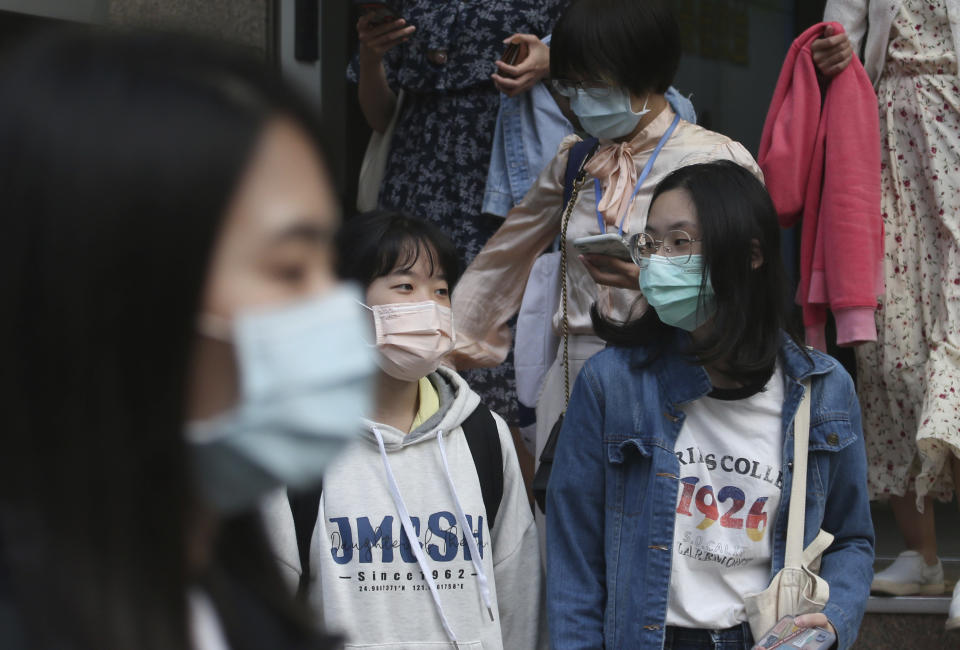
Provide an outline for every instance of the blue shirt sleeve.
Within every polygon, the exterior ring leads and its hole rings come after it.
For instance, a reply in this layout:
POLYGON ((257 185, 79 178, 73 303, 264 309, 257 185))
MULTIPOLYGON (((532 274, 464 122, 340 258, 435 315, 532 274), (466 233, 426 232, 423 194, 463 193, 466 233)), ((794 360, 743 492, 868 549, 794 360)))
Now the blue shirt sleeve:
POLYGON ((684 96, 675 88, 671 86, 664 95, 674 112, 680 116, 685 121, 695 124, 697 119, 695 110, 691 100, 684 96))
POLYGON ((604 647, 604 615, 607 597, 604 526, 605 500, 605 463, 603 394, 588 363, 576 378, 560 434, 547 492, 547 607, 551 646, 555 650, 584 650, 604 647))

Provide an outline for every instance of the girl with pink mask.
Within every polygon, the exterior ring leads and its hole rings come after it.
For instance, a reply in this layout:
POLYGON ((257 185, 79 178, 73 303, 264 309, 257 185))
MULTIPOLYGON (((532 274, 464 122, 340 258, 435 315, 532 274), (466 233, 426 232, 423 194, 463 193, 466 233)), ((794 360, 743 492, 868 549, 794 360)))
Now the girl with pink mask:
POLYGON ((455 643, 465 647, 534 649, 541 646, 542 574, 536 530, 509 429, 499 416, 490 412, 460 376, 440 363, 456 342, 450 294, 460 275, 460 262, 453 243, 433 224, 392 212, 374 212, 347 221, 338 238, 340 276, 362 284, 380 363, 375 410, 365 422, 363 440, 345 453, 325 475, 322 492, 310 515, 316 517, 306 549, 299 545, 304 567, 301 591, 332 632, 342 633, 350 644, 419 647, 428 643, 455 643))

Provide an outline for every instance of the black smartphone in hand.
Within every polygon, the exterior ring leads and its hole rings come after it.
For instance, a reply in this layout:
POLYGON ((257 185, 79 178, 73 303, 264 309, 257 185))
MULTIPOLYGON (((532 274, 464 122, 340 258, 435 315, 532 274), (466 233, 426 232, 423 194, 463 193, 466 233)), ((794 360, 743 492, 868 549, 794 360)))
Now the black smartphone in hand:
POLYGON ((394 9, 386 2, 366 0, 354 0, 354 4, 363 15, 369 16, 369 22, 370 26, 374 27, 398 20, 402 17, 399 12, 394 9))
POLYGON ((520 44, 516 43, 509 43, 500 60, 509 65, 515 65, 520 53, 520 44))

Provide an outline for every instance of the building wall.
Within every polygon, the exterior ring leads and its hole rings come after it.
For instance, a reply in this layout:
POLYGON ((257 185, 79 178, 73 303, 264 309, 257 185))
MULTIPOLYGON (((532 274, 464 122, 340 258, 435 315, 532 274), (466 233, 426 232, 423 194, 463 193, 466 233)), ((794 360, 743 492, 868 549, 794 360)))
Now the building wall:
POLYGON ((267 53, 270 47, 272 28, 270 2, 265 0, 102 0, 108 3, 107 19, 110 24, 181 28, 189 31, 213 36, 267 53))
POLYGON ((212 36, 253 49, 267 56, 273 56, 274 12, 279 0, 0 0, 0 11, 40 19, 64 20, 82 23, 171 28, 212 36))
POLYGON ((767 0, 748 2, 740 0, 682 0, 678 4, 688 7, 688 12, 678 12, 684 35, 684 55, 674 85, 685 95, 691 95, 701 124, 741 142, 755 155, 759 146, 761 131, 784 57, 795 34, 794 0, 767 0), (731 17, 726 25, 716 25, 717 19, 726 20, 727 15, 731 17), (717 43, 717 34, 723 34, 725 40, 717 43))
POLYGON ((110 0, 0 0, 0 10, 14 12, 55 19, 94 23, 104 22, 110 0))

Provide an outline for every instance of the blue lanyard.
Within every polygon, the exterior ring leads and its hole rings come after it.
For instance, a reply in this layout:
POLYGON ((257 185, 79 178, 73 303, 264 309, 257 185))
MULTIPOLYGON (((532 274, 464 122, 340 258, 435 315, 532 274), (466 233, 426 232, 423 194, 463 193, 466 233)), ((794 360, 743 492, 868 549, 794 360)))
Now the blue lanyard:
MULTIPOLYGON (((629 207, 632 203, 644 182, 652 170, 654 162, 662 149, 673 133, 680 120, 680 116, 676 115, 672 123, 660 140, 644 167, 639 177, 631 196, 626 210, 622 216, 618 228, 618 235, 623 236, 623 228, 626 217, 629 212, 629 207)), ((596 212, 601 234, 606 232, 606 225, 602 214, 599 209, 599 204, 601 200, 602 190, 600 179, 595 178, 595 198, 597 206, 596 212)))

